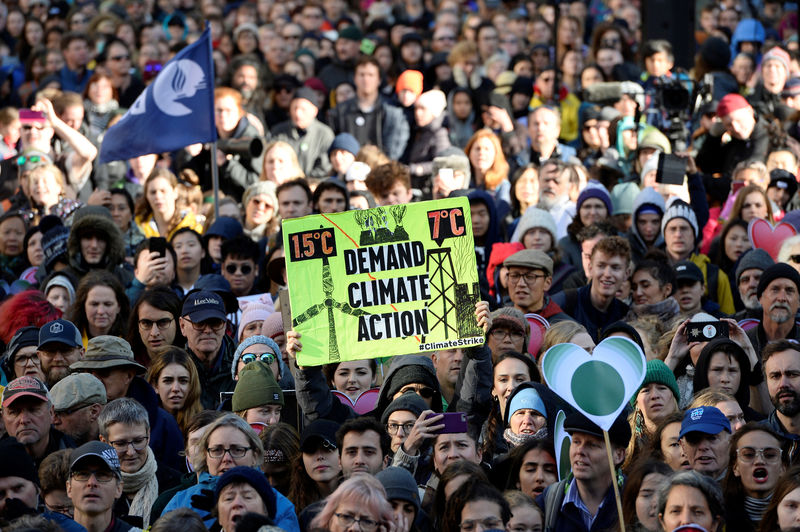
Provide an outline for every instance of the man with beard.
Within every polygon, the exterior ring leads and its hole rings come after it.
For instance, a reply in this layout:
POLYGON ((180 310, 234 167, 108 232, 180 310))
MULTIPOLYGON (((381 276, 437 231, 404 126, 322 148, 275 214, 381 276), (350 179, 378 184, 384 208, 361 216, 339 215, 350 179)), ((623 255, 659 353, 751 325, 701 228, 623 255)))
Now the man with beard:
POLYGON ((233 60, 231 67, 231 77, 230 86, 240 92, 242 96, 242 105, 247 112, 253 114, 263 125, 264 121, 264 112, 268 97, 261 86, 261 70, 257 57, 250 55, 246 55, 233 60))
POLYGON ((572 184, 570 177, 570 173, 567 169, 566 164, 556 159, 550 159, 545 162, 540 169, 539 178, 540 193, 538 207, 550 212, 556 222, 556 239, 559 240, 567 235, 567 227, 572 221, 576 213, 576 203, 570 200, 570 191, 572 184))
POLYGON ((767 345, 762 352, 763 365, 769 397, 775 409, 763 423, 768 426, 793 443, 792 447, 793 451, 789 459, 791 464, 797 456, 798 447, 794 442, 800 441, 800 345, 791 340, 778 340, 767 345))
POLYGON ((758 326, 746 331, 756 353, 760 352, 771 342, 784 339, 800 340, 800 331, 795 322, 795 316, 800 306, 800 273, 786 263, 777 263, 764 270, 757 288, 757 296, 763 311, 763 317, 758 326))
POLYGON ((77 327, 69 321, 61 319, 44 324, 39 331, 39 343, 37 351, 41 364, 41 368, 46 380, 47 385, 51 387, 70 373, 69 366, 82 358, 84 351, 81 334, 77 327))
POLYGON ((766 251, 762 249, 753 249, 746 252, 740 259, 735 272, 739 298, 745 308, 734 315, 734 319, 738 322, 745 319, 761 320, 762 311, 761 304, 757 295, 757 290, 763 271, 775 263, 766 251))

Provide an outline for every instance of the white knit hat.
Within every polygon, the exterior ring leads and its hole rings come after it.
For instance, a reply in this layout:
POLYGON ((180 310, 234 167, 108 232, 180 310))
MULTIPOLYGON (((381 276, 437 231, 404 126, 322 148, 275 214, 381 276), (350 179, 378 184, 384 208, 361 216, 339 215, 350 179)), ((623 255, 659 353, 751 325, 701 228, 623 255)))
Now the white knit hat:
POLYGON ((678 198, 671 198, 667 205, 667 208, 662 219, 662 234, 664 234, 666 227, 671 220, 677 218, 683 218, 690 224, 694 232, 695 241, 697 241, 699 233, 699 229, 696 214, 690 205, 678 198))
POLYGON ((555 220, 550 212, 534 206, 528 207, 520 219, 510 241, 513 242, 521 242, 526 232, 531 229, 536 228, 542 228, 550 232, 554 248, 557 242, 556 236, 557 232, 555 220))

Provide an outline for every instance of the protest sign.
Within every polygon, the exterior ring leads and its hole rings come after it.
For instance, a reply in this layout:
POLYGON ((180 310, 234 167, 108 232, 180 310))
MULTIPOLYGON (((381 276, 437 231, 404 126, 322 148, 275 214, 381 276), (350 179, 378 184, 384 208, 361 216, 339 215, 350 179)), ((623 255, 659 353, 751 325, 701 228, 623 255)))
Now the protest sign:
POLYGON ((449 199, 303 217, 284 221, 282 226, 293 328, 302 335, 303 350, 298 354, 298 363, 302 366, 424 352, 432 350, 479 345, 484 342, 484 336, 475 319, 475 306, 480 296, 468 198, 449 199))

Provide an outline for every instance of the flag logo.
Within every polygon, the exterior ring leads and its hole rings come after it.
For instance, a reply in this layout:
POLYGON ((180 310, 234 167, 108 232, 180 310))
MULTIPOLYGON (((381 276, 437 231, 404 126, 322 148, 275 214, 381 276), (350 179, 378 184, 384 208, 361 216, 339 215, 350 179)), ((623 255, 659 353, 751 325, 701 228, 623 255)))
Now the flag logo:
POLYGON ((171 116, 182 116, 192 113, 191 109, 178 100, 193 98, 198 91, 205 88, 205 74, 202 68, 196 62, 189 59, 183 59, 171 63, 157 76, 154 82, 153 95, 156 106, 164 113, 171 116))

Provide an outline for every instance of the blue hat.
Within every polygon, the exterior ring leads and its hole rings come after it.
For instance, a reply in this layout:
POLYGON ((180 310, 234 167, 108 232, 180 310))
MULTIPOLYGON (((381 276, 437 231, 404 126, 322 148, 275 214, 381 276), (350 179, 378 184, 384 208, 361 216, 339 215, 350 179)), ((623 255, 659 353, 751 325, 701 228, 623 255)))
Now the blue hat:
POLYGON ((611 199, 604 187, 598 186, 593 186, 589 185, 580 194, 577 199, 576 208, 579 209, 584 202, 589 199, 598 199, 604 203, 609 217, 613 214, 613 208, 611 199))
POLYGON ((702 406, 687 411, 684 415, 681 426, 679 438, 683 438, 688 432, 698 432, 715 435, 725 430, 732 434, 730 423, 723 413, 717 407, 702 406))
POLYGON ((184 301, 181 316, 185 317, 189 317, 191 321, 196 323, 215 318, 225 320, 226 318, 225 308, 221 296, 213 292, 201 290, 188 295, 184 301))
POLYGON ((356 156, 360 150, 360 144, 354 136, 348 133, 340 133, 335 137, 328 150, 329 155, 335 150, 344 150, 356 156))
POLYGON ((205 274, 200 276, 194 285, 193 290, 189 292, 190 294, 196 291, 209 291, 214 292, 222 298, 224 303, 226 312, 230 314, 239 310, 239 306, 238 299, 233 295, 230 284, 221 274, 205 274))
POLYGON ((226 216, 221 216, 214 221, 209 228, 205 231, 204 236, 206 239, 211 236, 218 236, 228 240, 232 239, 243 234, 243 228, 241 223, 237 219, 226 216))
POLYGON ((535 388, 526 388, 521 390, 512 397, 508 406, 509 414, 509 419, 517 410, 524 409, 531 409, 536 411, 543 415, 546 419, 547 415, 547 411, 543 401, 535 388))
POLYGON ((265 505, 269 516, 274 518, 276 514, 276 496, 274 491, 264 474, 259 470, 253 467, 243 466, 237 466, 225 472, 217 481, 214 491, 214 500, 218 501, 222 490, 227 486, 231 484, 235 484, 246 483, 255 489, 261 497, 265 505))
POLYGON ((38 348, 40 349, 47 344, 58 343, 74 347, 83 347, 82 336, 79 330, 72 322, 62 319, 58 319, 43 325, 39 330, 39 337, 38 348))

